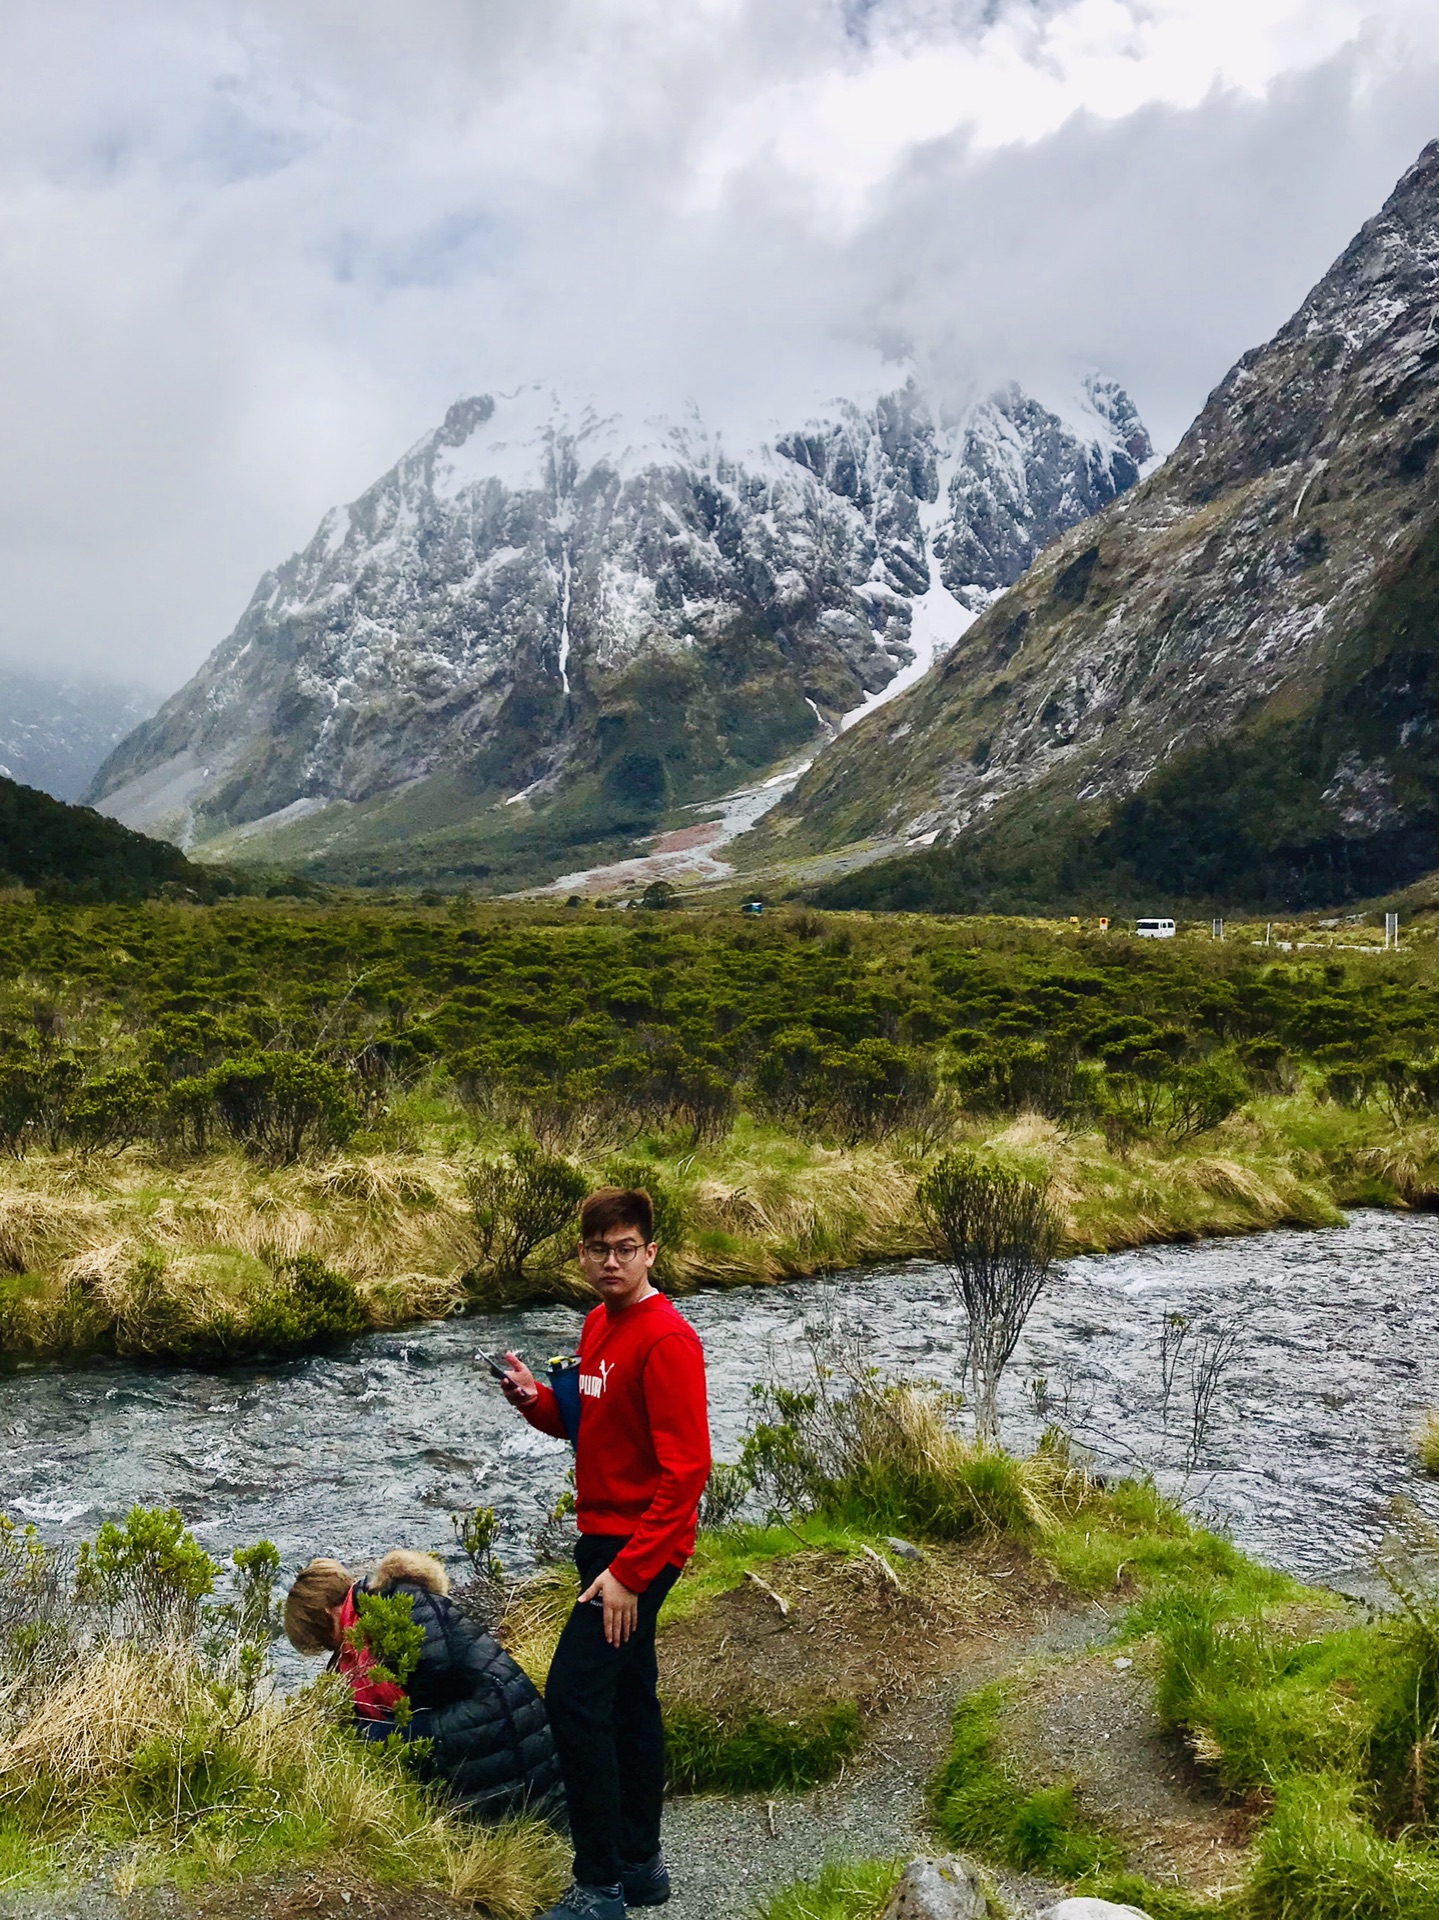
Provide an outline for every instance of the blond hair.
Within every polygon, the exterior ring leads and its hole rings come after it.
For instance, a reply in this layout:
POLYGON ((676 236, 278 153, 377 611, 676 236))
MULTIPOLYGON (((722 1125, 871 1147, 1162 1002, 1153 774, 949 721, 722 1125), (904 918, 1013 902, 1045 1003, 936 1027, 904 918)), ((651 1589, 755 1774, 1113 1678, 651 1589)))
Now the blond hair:
POLYGON ((300 1571, 286 1598, 283 1615, 284 1632, 291 1644, 302 1653, 313 1654, 332 1651, 335 1644, 334 1628, 329 1612, 342 1604, 353 1583, 349 1571, 336 1559, 316 1558, 300 1571))

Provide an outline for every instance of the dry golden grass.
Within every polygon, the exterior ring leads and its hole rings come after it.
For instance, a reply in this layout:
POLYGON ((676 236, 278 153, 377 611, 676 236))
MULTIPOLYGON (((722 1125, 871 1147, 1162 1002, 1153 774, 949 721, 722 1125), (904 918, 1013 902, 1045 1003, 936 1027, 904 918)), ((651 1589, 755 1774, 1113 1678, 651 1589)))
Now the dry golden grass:
POLYGON ((743 1152, 726 1156, 713 1173, 695 1183, 687 1199, 691 1230, 703 1251, 691 1245, 675 1264, 679 1275, 695 1282, 770 1281, 812 1273, 827 1267, 899 1257, 928 1250, 914 1210, 915 1173, 893 1150, 875 1146, 846 1149, 806 1148, 797 1155, 791 1142, 779 1164, 766 1156, 774 1144, 761 1138, 743 1152), (724 1235, 735 1243, 730 1250, 704 1246, 705 1236, 724 1235))
MULTIPOLYGON (((479 1251, 465 1183, 466 1160, 436 1152, 337 1158, 324 1164, 268 1170, 232 1152, 165 1167, 140 1149, 103 1162, 35 1154, 0 1167, 0 1270, 30 1276, 24 1286, 0 1284, 0 1346, 46 1354, 108 1344, 156 1351, 145 1325, 244 1327, 283 1262, 310 1254, 354 1283, 369 1322, 378 1329, 449 1315, 464 1302, 463 1276, 479 1251)), ((831 1150, 763 1137, 717 1150, 700 1178, 688 1163, 663 1173, 683 1195, 693 1241, 670 1261, 677 1285, 759 1283, 924 1249, 913 1222, 913 1172, 884 1149, 831 1150)), ((573 1263, 545 1280, 551 1290, 580 1297, 584 1285, 573 1263)), ((597 1184, 605 1175, 602 1161, 586 1169, 597 1184)))
MULTIPOLYGON (((323 1163, 268 1169, 232 1151, 168 1165, 143 1148, 92 1161, 39 1154, 0 1165, 0 1349, 50 1354, 125 1342, 147 1313, 186 1325, 213 1322, 243 1329, 279 1265, 302 1254, 314 1256, 354 1283, 369 1322, 378 1329, 447 1315, 459 1308, 478 1249, 465 1181, 472 1154, 440 1151, 433 1141, 425 1150, 340 1156, 323 1163)), ((1336 1199, 1424 1201, 1439 1191, 1439 1128, 1428 1122, 1394 1129, 1371 1111, 1358 1114, 1299 1100, 1262 1101, 1215 1132, 1180 1147, 1152 1139, 1115 1153, 1098 1132, 1070 1132, 1032 1113, 1004 1123, 955 1118, 952 1141, 984 1146, 1049 1181, 1070 1252, 1101 1252, 1276 1226, 1336 1224, 1336 1199)), ((916 1219, 915 1184, 925 1156, 915 1141, 828 1148, 743 1121, 725 1140, 660 1160, 658 1174, 687 1217, 687 1243, 667 1256, 666 1277, 674 1286, 760 1284, 930 1251, 916 1219)), ((574 1263, 542 1277, 544 1289, 562 1297, 586 1296, 574 1263)), ((581 1163, 597 1184, 615 1157, 608 1151, 581 1163)))
POLYGON ((1099 1133, 1067 1134, 1052 1121, 1028 1114, 988 1137, 991 1148, 1051 1179, 1051 1196, 1063 1219, 1067 1252, 1111 1252, 1157 1243, 1255 1231, 1276 1225, 1336 1225, 1341 1217, 1325 1190, 1322 1169, 1305 1163, 1297 1167, 1277 1146, 1237 1121, 1196 1143, 1174 1148, 1148 1142, 1120 1156, 1110 1151, 1099 1133))
POLYGON ((498 1920, 525 1920, 563 1885, 565 1850, 552 1830, 528 1820, 489 1830, 449 1814, 410 1779, 348 1735, 349 1691, 326 1683, 287 1699, 273 1697, 237 1726, 227 1721, 190 1646, 147 1648, 102 1641, 33 1701, 0 1744, 0 1805, 19 1806, 77 1866, 91 1857, 96 1839, 102 1842, 116 1892, 123 1897, 180 1875, 189 1881, 231 1878, 259 1859, 267 1872, 274 1863, 266 1829, 281 1816, 301 1841, 305 1860, 361 1869, 388 1883, 428 1888, 473 1903, 498 1920), (230 1750, 235 1787, 222 1804, 181 1812, 177 1774, 177 1817, 157 1822, 131 1784, 143 1749, 182 1743, 230 1750))
POLYGON ((579 1590, 577 1571, 568 1561, 545 1568, 516 1588, 497 1630, 497 1637, 537 1687, 543 1689, 554 1650, 579 1590))
POLYGON ((0 1745, 0 1800, 42 1773, 53 1783, 53 1798, 80 1805, 122 1772, 144 1740, 182 1727, 194 1679, 189 1651, 146 1653, 124 1642, 105 1645, 46 1692, 0 1745))

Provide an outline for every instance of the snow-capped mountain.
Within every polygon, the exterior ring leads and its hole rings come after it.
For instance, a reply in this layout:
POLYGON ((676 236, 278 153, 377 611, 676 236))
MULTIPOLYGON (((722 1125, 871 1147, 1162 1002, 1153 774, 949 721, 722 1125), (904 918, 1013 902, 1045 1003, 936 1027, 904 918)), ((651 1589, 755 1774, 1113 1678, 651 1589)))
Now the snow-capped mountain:
POLYGON ((0 663, 0 774, 69 802, 79 798, 110 751, 159 705, 158 697, 140 689, 86 677, 45 674, 0 663))
POLYGON ((635 422, 534 389, 465 399, 355 503, 329 513, 307 548, 263 579, 238 626, 193 679, 109 758, 91 792, 108 813, 191 846, 272 853, 343 876, 512 874, 518 866, 575 865, 574 851, 642 831, 675 802, 704 798, 798 750, 917 678, 1053 536, 1132 485, 1152 450, 1131 403, 1115 383, 1094 378, 1058 413, 1013 386, 946 416, 911 381, 871 405, 837 403, 826 417, 737 453, 699 418, 635 422))
POLYGON ((1432 142, 1276 336, 1245 354, 1218 385, 1173 454, 1143 485, 1059 539, 1005 599, 975 623, 940 669, 875 723, 846 734, 741 848, 750 861, 781 845, 786 862, 847 847, 930 850, 825 895, 833 903, 1056 904, 1141 899, 1310 905, 1374 896, 1439 868, 1439 142, 1432 142))

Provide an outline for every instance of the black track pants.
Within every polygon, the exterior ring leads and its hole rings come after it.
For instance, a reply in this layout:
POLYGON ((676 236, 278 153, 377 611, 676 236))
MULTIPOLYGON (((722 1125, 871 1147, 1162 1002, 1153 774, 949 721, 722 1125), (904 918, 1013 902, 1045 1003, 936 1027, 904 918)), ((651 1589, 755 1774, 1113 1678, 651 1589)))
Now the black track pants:
MULTIPOLYGON (((575 1848, 574 1879, 584 1885, 612 1885, 620 1879, 621 1861, 636 1864, 649 1859, 659 1848, 664 1782, 664 1733, 657 1692, 656 1623, 659 1610, 680 1571, 668 1566, 639 1598, 639 1625, 625 1646, 613 1648, 605 1640, 602 1608, 592 1604, 574 1607, 564 1628, 549 1671, 545 1698, 567 1794, 570 1829, 575 1848)), ((617 1536, 581 1536, 574 1551, 583 1591, 627 1543, 617 1536)))

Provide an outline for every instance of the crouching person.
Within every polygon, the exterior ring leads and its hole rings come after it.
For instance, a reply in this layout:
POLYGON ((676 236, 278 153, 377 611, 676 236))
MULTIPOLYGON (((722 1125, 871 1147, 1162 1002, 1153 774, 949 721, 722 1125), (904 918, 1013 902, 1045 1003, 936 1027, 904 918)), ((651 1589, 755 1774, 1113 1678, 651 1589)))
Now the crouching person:
POLYGON ((339 1561, 317 1558, 301 1571, 285 1600, 284 1627, 287 1638, 303 1654, 331 1653, 330 1669, 344 1675, 352 1690, 359 1732, 380 1740, 395 1732, 431 1743, 416 1769, 420 1776, 444 1786, 453 1799, 480 1818, 494 1822, 526 1809, 552 1815, 561 1803, 558 1762, 543 1702, 530 1680, 494 1639, 456 1609, 448 1597, 448 1579, 440 1563, 429 1555, 397 1549, 387 1554, 363 1581, 356 1581, 339 1561), (425 1634, 418 1660, 403 1687, 373 1677, 374 1656, 350 1636, 357 1623, 359 1597, 364 1593, 410 1596, 413 1620, 425 1634), (396 1718, 396 1707, 407 1698, 411 1711, 401 1726, 396 1718))

